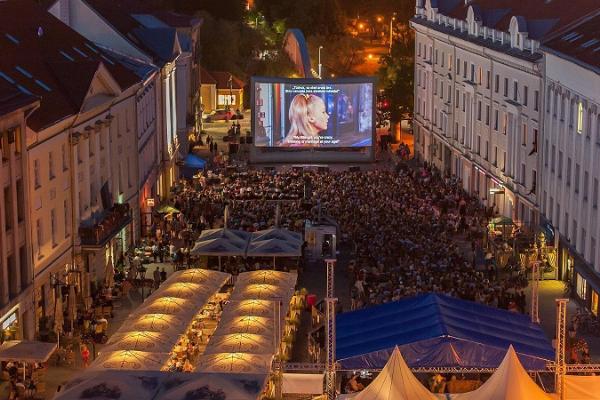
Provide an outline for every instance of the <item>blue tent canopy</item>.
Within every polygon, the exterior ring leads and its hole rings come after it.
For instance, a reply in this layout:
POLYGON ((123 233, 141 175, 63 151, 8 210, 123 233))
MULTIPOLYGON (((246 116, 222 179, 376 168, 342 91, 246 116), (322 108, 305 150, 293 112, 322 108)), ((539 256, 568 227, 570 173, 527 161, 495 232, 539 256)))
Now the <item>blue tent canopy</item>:
POLYGON ((543 370, 548 361, 554 360, 554 349, 539 325, 532 323, 527 316, 444 295, 426 294, 391 303, 338 315, 336 319, 336 350, 337 360, 344 369, 382 369, 397 344, 410 367, 451 367, 496 368, 501 362, 509 346, 513 345, 523 366, 529 370, 543 370))
POLYGON ((184 166, 189 168, 200 169, 204 169, 206 165, 206 161, 200 157, 194 154, 189 153, 186 157, 184 161, 184 166))

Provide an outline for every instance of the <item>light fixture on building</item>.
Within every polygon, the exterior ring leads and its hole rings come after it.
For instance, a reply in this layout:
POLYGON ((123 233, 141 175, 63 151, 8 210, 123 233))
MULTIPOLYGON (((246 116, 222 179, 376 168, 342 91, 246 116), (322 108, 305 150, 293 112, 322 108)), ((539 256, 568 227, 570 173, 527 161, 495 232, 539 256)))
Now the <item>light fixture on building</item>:
POLYGON ((499 187, 497 188, 490 188, 489 190, 489 194, 491 195, 504 194, 505 192, 504 188, 503 187, 499 187))
POLYGON ((149 207, 154 207, 155 205, 155 199, 153 198, 147 198, 146 201, 146 205, 149 207))

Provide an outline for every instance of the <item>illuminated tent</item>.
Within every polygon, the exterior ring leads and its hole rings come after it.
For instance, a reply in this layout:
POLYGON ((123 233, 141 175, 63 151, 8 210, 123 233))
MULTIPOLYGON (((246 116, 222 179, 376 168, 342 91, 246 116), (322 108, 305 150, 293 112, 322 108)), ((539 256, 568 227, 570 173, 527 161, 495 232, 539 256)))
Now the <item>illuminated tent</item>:
POLYGON ((204 353, 205 355, 210 354, 226 352, 227 353, 241 353, 264 354, 268 354, 273 353, 274 350, 273 339, 268 337, 257 334, 241 333, 232 334, 212 337, 209 346, 204 353))
POLYGON ((273 301, 267 300, 251 300, 242 300, 238 302, 229 303, 222 314, 221 320, 227 320, 236 316, 255 316, 273 318, 275 310, 275 305, 273 301))
POLYGON ((236 281, 237 285, 261 284, 276 285, 281 286, 290 285, 294 286, 297 278, 296 274, 272 270, 259 270, 257 271, 250 271, 239 275, 236 281))
POLYGON ((272 354, 260 355, 245 353, 215 353, 217 354, 204 355, 198 364, 196 370, 199 372, 234 373, 247 373, 251 374, 264 373, 269 373, 271 369, 272 354))
POLYGON ((152 301, 143 303, 140 308, 132 315, 149 314, 173 314, 185 317, 190 317, 195 315, 198 311, 198 302, 190 300, 172 297, 159 297, 152 301))
POLYGON ((102 348, 102 352, 108 352, 128 350, 136 351, 160 353, 172 351, 171 350, 173 346, 168 334, 168 333, 145 331, 133 331, 129 332, 120 332, 112 336, 105 347, 102 348))
POLYGON ((216 238, 196 242, 190 253, 191 255, 202 256, 216 256, 220 257, 225 256, 225 257, 234 256, 245 256, 246 252, 246 243, 240 243, 223 238, 216 238))
MULTIPOLYGON (((178 332, 183 332, 189 323, 178 316, 163 314, 143 314, 136 317, 131 317, 118 332, 130 333, 124 329, 129 329, 132 331, 145 331, 160 332, 164 334, 175 334, 178 332)), ((117 333, 115 333, 114 337, 117 337, 117 333)), ((109 342, 113 342, 112 337, 109 342)))
POLYGON ((166 363, 170 356, 169 353, 156 353, 127 350, 122 350, 118 351, 101 352, 99 355, 89 368, 91 370, 115 369, 126 370, 160 370, 166 363))
MULTIPOLYGON (((168 282, 174 282, 195 283, 205 285, 218 285, 222 286, 230 277, 230 274, 213 270, 199 269, 188 269, 181 271, 177 271, 169 277, 168 282)), ((163 284, 159 290, 165 285, 163 284)))
POLYGON ((361 400, 435 400, 438 398, 421 384, 421 383, 414 375, 404 360, 398 347, 395 347, 391 356, 382 370, 377 376, 365 389, 358 393, 345 397, 346 399, 361 400))
POLYGON ((197 301, 199 294, 204 293, 208 293, 213 294, 210 287, 198 284, 181 282, 174 282, 161 291, 156 291, 144 301, 151 301, 158 298, 163 297, 168 297, 179 298, 188 300, 197 301))
POLYGON ((568 375, 564 376, 565 390, 565 400, 600 400, 600 376, 589 376, 568 375))
POLYGON ((502 362, 498 368, 486 382, 480 387, 473 391, 452 396, 454 400, 551 400, 550 395, 544 392, 531 378, 521 364, 514 349, 511 344, 502 362))
POLYGON ((289 285, 283 286, 264 284, 250 284, 232 293, 231 300, 236 300, 236 301, 248 299, 271 299, 285 297, 289 297, 291 300, 291 295, 293 294, 294 290, 293 286, 289 285))
POLYGON ((239 333, 269 335, 273 328, 273 320, 270 318, 250 316, 235 316, 228 320, 221 320, 217 329, 213 335, 226 334, 224 335, 239 333))
POLYGON ((218 239, 225 239, 238 247, 242 247, 245 249, 250 239, 251 234, 247 232, 239 230, 224 228, 219 228, 215 229, 203 230, 198 238, 197 242, 201 242, 209 240, 218 239))

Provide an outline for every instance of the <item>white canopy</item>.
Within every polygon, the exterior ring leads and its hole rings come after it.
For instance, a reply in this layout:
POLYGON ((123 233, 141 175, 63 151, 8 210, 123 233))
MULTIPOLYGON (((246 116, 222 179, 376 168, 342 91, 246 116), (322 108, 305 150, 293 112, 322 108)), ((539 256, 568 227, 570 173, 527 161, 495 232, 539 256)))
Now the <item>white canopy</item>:
POLYGON ((118 369, 123 370, 139 370, 158 371, 165 365, 170 356, 170 353, 155 353, 138 351, 122 350, 120 351, 114 351, 102 352, 90 367, 90 370, 97 370, 110 369, 114 370, 118 369))
MULTIPOLYGON (((194 268, 176 272, 169 277, 168 281, 169 283, 173 282, 195 283, 205 285, 219 285, 219 289, 230 277, 230 274, 218 271, 194 268)), ((164 284, 158 289, 161 290, 165 286, 164 284)))
POLYGON ((241 353, 264 354, 272 354, 274 351, 273 339, 259 334, 243 333, 236 333, 220 336, 213 336, 210 341, 210 346, 208 346, 204 354, 213 354, 225 352, 228 353, 241 353))
POLYGON ((240 273, 236 281, 236 285, 246 284, 244 285, 255 284, 263 284, 283 286, 289 286, 294 287, 297 279, 297 274, 271 270, 259 270, 257 271, 252 271, 240 273))
POLYGON ((260 241, 272 239, 276 239, 281 240, 287 242, 296 242, 302 246, 303 238, 301 233, 296 232, 285 229, 279 228, 272 228, 258 231, 252 233, 251 240, 252 242, 256 241, 260 241))
POLYGON ((281 286, 277 285, 261 284, 251 284, 239 288, 239 290, 234 290, 231 296, 231 300, 236 300, 236 301, 248 299, 272 299, 285 297, 291 299, 291 295, 293 295, 294 287, 290 285, 281 286))
MULTIPOLYGON (((159 332, 163 334, 173 335, 184 331, 189 322, 176 315, 160 314, 144 314, 137 316, 131 316, 118 333, 122 332, 127 333, 134 331, 144 331, 159 332)), ((111 337, 110 343, 114 342, 111 337)), ((118 337, 116 332, 114 337, 118 337)))
POLYGON ((229 303, 222 314, 221 320, 228 320, 237 316, 257 316, 270 318, 274 317, 275 307, 274 301, 268 300, 251 300, 242 300, 238 302, 229 303))
POLYGON ((199 294, 210 292, 209 294, 212 295, 212 288, 209 286, 193 283, 181 282, 174 282, 166 286, 164 290, 158 290, 152 293, 145 301, 151 301, 157 298, 164 297, 170 297, 186 299, 197 301, 199 294))
POLYGON ((28 363, 41 362, 46 362, 57 348, 57 343, 50 343, 34 341, 29 341, 11 340, 9 341, 5 341, 0 347, 0 361, 15 361, 28 363))
POLYGON ((193 255, 218 256, 245 256, 246 254, 247 243, 238 243, 225 238, 215 238, 196 242, 193 248, 189 253, 193 255))
POLYGON ((218 228, 216 229, 203 230, 197 242, 201 242, 209 240, 218 239, 224 239, 234 244, 239 247, 246 247, 249 240, 250 240, 251 234, 244 231, 225 228, 218 228))
MULTIPOLYGON (((217 329, 212 336, 219 335, 226 335, 238 333, 253 334, 266 335, 264 336, 272 335, 271 333, 273 329, 273 319, 264 317, 246 316, 236 316, 226 321, 221 320, 217 329)), ((212 343, 208 345, 212 347, 212 343)))
POLYGON ((250 242, 246 253, 248 257, 300 257, 302 254, 301 243, 293 241, 285 241, 278 239, 267 239, 269 240, 254 241, 250 242))
POLYGON ((383 369, 373 381, 362 391, 351 398, 355 400, 437 400, 437 397, 421 384, 419 380, 414 375, 404 360, 397 345, 390 358, 383 369))
POLYGON ((245 353, 215 353, 217 354, 204 355, 199 362, 196 369, 198 372, 237 373, 246 373, 250 374, 269 373, 271 369, 271 364, 273 356, 270 354, 264 355, 260 355, 245 353))
POLYGON ((183 318, 193 317, 199 310, 199 304, 195 301, 172 297, 160 297, 162 298, 157 298, 149 302, 144 302, 137 311, 132 314, 134 316, 142 314, 174 314, 182 317, 183 318))
POLYGON ((308 394, 319 395, 323 394, 324 388, 324 373, 313 374, 293 373, 283 373, 282 390, 283 394, 308 394))
POLYGON ((102 352, 107 352, 127 350, 160 353, 167 353, 171 351, 173 346, 171 338, 168 333, 145 331, 132 331, 130 332, 119 332, 112 336, 106 346, 102 350, 102 352))
POLYGON ((600 400, 600 376, 585 376, 567 375, 564 377, 565 381, 565 400, 600 400))
POLYGON ((480 387, 473 391, 456 395, 453 399, 460 400, 547 400, 551 399, 550 395, 544 392, 530 377, 521 364, 514 349, 511 344, 501 364, 491 377, 480 387))

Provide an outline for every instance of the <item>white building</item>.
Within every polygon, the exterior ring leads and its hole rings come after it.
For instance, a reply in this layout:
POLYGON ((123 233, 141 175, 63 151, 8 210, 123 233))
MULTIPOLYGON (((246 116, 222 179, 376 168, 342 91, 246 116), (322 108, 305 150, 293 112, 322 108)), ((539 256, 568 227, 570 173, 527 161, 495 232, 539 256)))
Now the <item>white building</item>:
POLYGON ((6 32, 0 45, 3 56, 0 60, 1 79, 24 93, 41 97, 40 106, 27 120, 25 145, 27 149, 27 200, 24 204, 30 222, 28 228, 31 241, 31 259, 33 274, 36 321, 41 336, 54 328, 47 322, 60 313, 57 300, 64 294, 60 287, 73 286, 79 299, 89 297, 88 281, 103 281, 106 269, 116 262, 131 240, 131 210, 137 208, 137 154, 135 128, 135 104, 140 78, 104 54, 90 42, 33 3, 15 1, 0 2, 0 21, 6 32))
POLYGON ((30 221, 26 206, 28 200, 27 183, 27 159, 25 143, 25 118, 39 105, 39 101, 34 97, 23 93, 2 79, 0 79, 0 147, 1 155, 0 176, 3 190, 0 191, 0 260, 0 343, 6 340, 19 339, 33 339, 35 331, 33 299, 31 251, 31 239, 28 227, 30 221))
POLYGON ((598 212, 600 172, 600 35, 598 29, 600 25, 600 8, 594 17, 573 25, 546 42, 543 49, 545 54, 545 76, 546 100, 544 116, 542 185, 541 190, 541 212, 560 236, 559 272, 562 279, 570 281, 579 297, 588 305, 594 314, 598 316, 598 295, 600 291, 600 255, 597 249, 600 238, 600 216, 598 212))
POLYGON ((466 191, 478 195, 484 204, 526 226, 535 226, 538 221, 540 154, 538 150, 542 126, 543 56, 539 48, 541 40, 575 20, 594 4, 589 0, 578 0, 574 2, 534 0, 528 2, 508 0, 494 7, 489 2, 474 0, 417 0, 416 15, 410 23, 416 34, 415 45, 415 87, 414 100, 415 152, 417 156, 460 178, 466 191))
MULTIPOLYGON (((151 211, 144 200, 155 195, 160 198, 168 197, 170 188, 178 176, 177 161, 182 158, 178 153, 181 145, 187 143, 187 129, 178 129, 178 121, 185 121, 186 105, 178 106, 177 102, 180 97, 184 99, 189 95, 189 87, 184 87, 185 91, 183 95, 177 92, 182 88, 176 81, 178 60, 182 51, 177 31, 151 16, 144 14, 137 14, 128 8, 128 4, 116 3, 112 1, 98 0, 85 1, 79 0, 58 0, 48 9, 51 13, 85 37, 102 48, 144 64, 154 64, 159 71, 154 78, 146 80, 142 93, 153 92, 152 96, 156 99, 157 108, 155 112, 158 159, 155 164, 159 167, 155 182, 151 186, 145 183, 144 196, 141 205, 141 214, 145 216, 151 211), (178 120, 178 112, 184 114, 178 120)), ((147 149, 145 154, 140 154, 140 170, 143 176, 151 151, 147 149)), ((149 116, 142 114, 150 110, 139 103, 136 120, 150 121, 149 116)), ((143 152, 145 147, 138 149, 143 152)))

